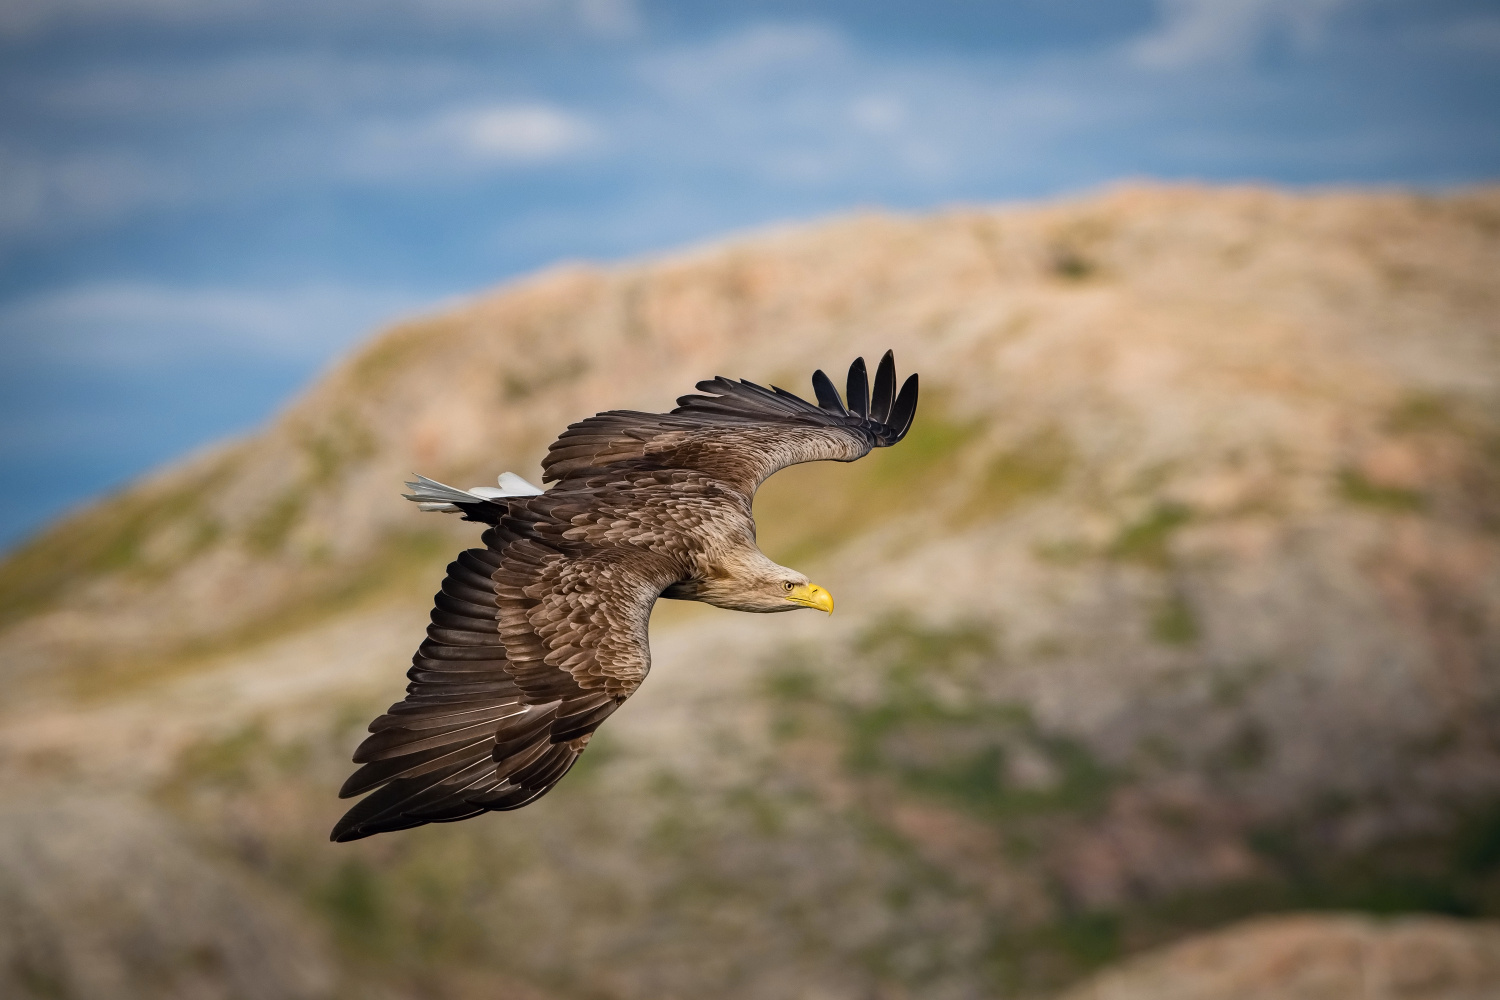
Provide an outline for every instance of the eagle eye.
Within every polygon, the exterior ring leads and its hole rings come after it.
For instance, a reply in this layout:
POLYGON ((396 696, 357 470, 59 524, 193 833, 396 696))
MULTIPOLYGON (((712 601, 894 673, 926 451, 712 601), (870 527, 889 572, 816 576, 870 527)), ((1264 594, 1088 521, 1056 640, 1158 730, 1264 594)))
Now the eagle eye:
POLYGON ((788 581, 783 581, 782 585, 784 590, 789 592, 793 590, 795 586, 794 582, 787 580, 788 581))

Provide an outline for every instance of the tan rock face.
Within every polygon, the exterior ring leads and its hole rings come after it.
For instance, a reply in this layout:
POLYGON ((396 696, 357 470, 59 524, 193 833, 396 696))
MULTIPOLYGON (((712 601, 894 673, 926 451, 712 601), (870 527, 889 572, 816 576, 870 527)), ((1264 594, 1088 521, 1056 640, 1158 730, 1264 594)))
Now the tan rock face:
POLYGON ((1064 994, 1061 1000, 1482 1000, 1500 995, 1500 923, 1466 923, 1432 916, 1385 921, 1348 916, 1299 916, 1262 919, 1196 938, 1123 964, 1064 994))
POLYGON ((1448 196, 1138 187, 1057 205, 838 219, 611 268, 563 267, 382 334, 336 367, 261 434, 190 459, 59 525, 0 564, 0 794, 28 798, 59 786, 124 796, 190 832, 191 858, 280 899, 330 934, 324 962, 343 989, 371 970, 398 993, 462 996, 491 982, 575 997, 1001 996, 1052 990, 1108 959, 1245 915, 1310 905, 1500 915, 1500 283, 1500 195, 1493 188, 1448 196), (653 674, 555 794, 524 811, 335 849, 324 842, 348 755, 371 712, 396 699, 443 563, 478 533, 398 498, 411 471, 467 487, 508 469, 533 479, 548 442, 566 423, 604 408, 664 409, 700 378, 719 373, 806 390, 808 374, 887 349, 922 378, 924 401, 909 439, 851 466, 827 463, 783 472, 756 499, 761 543, 775 559, 807 570, 839 597, 837 616, 739 616, 677 605, 657 609, 653 674))

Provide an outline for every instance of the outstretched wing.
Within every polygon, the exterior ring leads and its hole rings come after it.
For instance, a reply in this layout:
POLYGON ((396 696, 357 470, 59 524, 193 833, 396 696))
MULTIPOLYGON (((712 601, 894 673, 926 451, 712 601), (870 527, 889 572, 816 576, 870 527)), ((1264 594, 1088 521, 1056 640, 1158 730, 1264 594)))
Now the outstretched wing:
POLYGON ((696 385, 705 395, 685 395, 668 415, 609 410, 570 426, 550 448, 543 465, 545 482, 587 477, 610 467, 626 463, 697 470, 729 484, 748 496, 771 474, 790 465, 819 460, 854 461, 873 448, 893 445, 905 436, 915 415, 918 391, 918 377, 912 374, 897 393, 893 354, 888 350, 877 368, 872 395, 863 358, 857 359, 848 371, 846 404, 821 369, 811 378, 818 403, 811 403, 783 389, 719 377, 696 385))
POLYGON ((668 559, 630 548, 565 551, 545 520, 531 521, 519 510, 483 535, 486 548, 464 551, 449 567, 433 609, 427 637, 413 658, 406 698, 374 721, 353 760, 362 765, 341 788, 341 798, 371 793, 347 812, 332 831, 332 840, 345 841, 428 823, 459 820, 485 811, 517 809, 546 793, 571 768, 599 724, 635 690, 650 667, 647 628, 652 603, 678 572, 668 559))

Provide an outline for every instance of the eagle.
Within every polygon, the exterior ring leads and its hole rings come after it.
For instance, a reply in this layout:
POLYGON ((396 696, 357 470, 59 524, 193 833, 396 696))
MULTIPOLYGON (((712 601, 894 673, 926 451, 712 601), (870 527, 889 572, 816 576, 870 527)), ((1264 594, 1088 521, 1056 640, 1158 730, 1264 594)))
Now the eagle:
POLYGON ((480 547, 466 550, 447 566, 424 639, 411 661, 406 697, 373 721, 352 759, 360 766, 342 787, 340 798, 366 795, 336 823, 330 839, 340 841, 526 806, 554 787, 581 755, 595 730, 639 687, 649 670, 648 622, 656 599, 694 600, 736 611, 767 613, 809 608, 832 613, 833 597, 801 573, 770 561, 758 548, 751 506, 758 486, 778 469, 815 460, 850 462, 905 438, 917 410, 918 378, 911 374, 898 391, 893 353, 887 351, 871 383, 862 357, 848 371, 844 399, 821 369, 811 376, 816 404, 780 388, 721 377, 701 382, 665 415, 613 409, 574 423, 551 445, 542 467, 545 492, 510 472, 499 477, 498 486, 461 490, 418 476, 405 496, 428 511, 460 512, 465 520, 486 524, 480 547))

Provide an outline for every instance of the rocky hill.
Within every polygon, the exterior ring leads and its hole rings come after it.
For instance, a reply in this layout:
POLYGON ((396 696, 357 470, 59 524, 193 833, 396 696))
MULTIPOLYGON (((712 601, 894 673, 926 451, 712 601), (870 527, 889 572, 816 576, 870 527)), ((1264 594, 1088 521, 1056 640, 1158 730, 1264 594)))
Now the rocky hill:
POLYGON ((338 366, 262 433, 195 456, 54 526, 0 564, 0 989, 5 995, 154 997, 967 998, 1047 995, 1111 960, 1254 914, 1310 908, 1500 917, 1500 281, 1500 189, 1444 195, 1131 187, 1064 204, 834 219, 614 267, 562 267, 381 335, 338 366), (555 793, 524 811, 338 846, 326 843, 348 757, 372 711, 397 698, 442 567, 474 527, 416 511, 397 494, 410 471, 469 486, 509 469, 529 477, 556 431, 599 408, 664 409, 699 378, 722 372, 807 392, 807 376, 889 348, 923 379, 924 401, 908 441, 854 465, 809 465, 780 474, 756 500, 762 546, 834 591, 838 615, 747 616, 670 603, 653 618, 654 673, 555 793))

